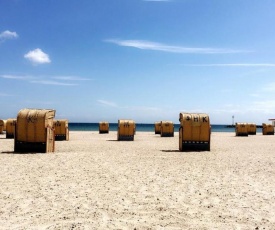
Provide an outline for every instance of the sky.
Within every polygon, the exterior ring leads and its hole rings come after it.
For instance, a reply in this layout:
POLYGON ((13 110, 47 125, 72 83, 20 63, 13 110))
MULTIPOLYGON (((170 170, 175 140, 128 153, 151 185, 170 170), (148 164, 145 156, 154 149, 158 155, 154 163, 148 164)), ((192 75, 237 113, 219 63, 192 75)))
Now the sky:
POLYGON ((198 113, 208 113, 211 124, 230 124, 237 122, 269 123, 268 118, 275 118, 275 0, 121 0, 0 0, 0 119, 15 118, 20 109, 27 108, 56 109, 56 119, 67 119, 71 122, 95 122, 104 121, 115 122, 119 119, 132 119, 139 123, 153 123, 160 120, 168 120, 178 123, 179 112, 198 113))

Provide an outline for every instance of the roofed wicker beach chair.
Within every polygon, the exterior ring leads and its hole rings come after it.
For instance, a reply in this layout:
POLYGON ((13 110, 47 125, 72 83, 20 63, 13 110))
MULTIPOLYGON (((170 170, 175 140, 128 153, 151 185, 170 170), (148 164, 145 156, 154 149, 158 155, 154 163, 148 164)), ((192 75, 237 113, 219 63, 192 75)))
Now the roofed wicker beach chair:
POLYGON ((54 152, 55 148, 55 139, 54 132, 53 121, 55 114, 55 110, 49 109, 23 109, 19 111, 17 116, 17 120, 15 128, 14 145, 14 152, 39 152, 41 153, 54 152))
POLYGON ((69 139, 69 131, 68 120, 66 119, 61 119, 57 120, 54 120, 53 122, 54 126, 55 140, 58 141, 66 140, 67 142, 69 139))
POLYGON ((274 135, 274 126, 271 124, 262 123, 262 134, 265 135, 274 135))
POLYGON ((3 132, 6 131, 6 124, 7 120, 0 120, 0 134, 1 134, 5 133, 3 132))
POLYGON ((161 121, 161 129, 160 133, 161 137, 174 137, 174 125, 172 121, 161 121))
POLYGON ((16 119, 7 119, 6 128, 6 138, 8 139, 12 139, 14 138, 15 128, 16 123, 16 119))
POLYGON ((132 120, 124 120, 120 119, 122 120, 118 120, 118 125, 117 140, 120 141, 134 141, 134 138, 136 126, 134 121, 132 120))
POLYGON ((210 119, 208 115, 204 113, 180 113, 179 116, 180 125, 179 132, 179 150, 182 151, 210 151, 211 132, 210 119))
POLYGON ((248 136, 248 127, 247 123, 243 123, 237 122, 235 125, 235 132, 236 136, 248 136))
POLYGON ((161 134, 161 122, 159 121, 160 122, 155 122, 154 126, 155 128, 155 134, 161 134))
POLYGON ((100 134, 104 134, 109 133, 109 123, 105 121, 101 121, 100 123, 99 121, 99 132, 100 134))
POLYGON ((257 129, 257 125, 254 123, 247 123, 248 135, 256 135, 257 129))

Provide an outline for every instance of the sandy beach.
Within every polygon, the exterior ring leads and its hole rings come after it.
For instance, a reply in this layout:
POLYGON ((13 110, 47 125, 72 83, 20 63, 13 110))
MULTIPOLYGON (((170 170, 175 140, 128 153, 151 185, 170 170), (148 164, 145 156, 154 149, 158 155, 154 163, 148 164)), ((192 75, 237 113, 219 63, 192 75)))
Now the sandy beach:
POLYGON ((86 132, 72 131, 70 135, 70 141, 56 141, 56 153, 48 154, 13 154, 13 139, 5 139, 5 135, 0 135, 0 162, 1 166, 0 187, 0 229, 174 229, 275 229, 275 136, 264 136, 258 132, 256 136, 242 137, 235 137, 235 133, 211 133, 211 152, 178 152, 178 133, 173 137, 162 138, 152 132, 137 132, 134 142, 116 141, 117 133, 101 134, 97 132, 86 132))

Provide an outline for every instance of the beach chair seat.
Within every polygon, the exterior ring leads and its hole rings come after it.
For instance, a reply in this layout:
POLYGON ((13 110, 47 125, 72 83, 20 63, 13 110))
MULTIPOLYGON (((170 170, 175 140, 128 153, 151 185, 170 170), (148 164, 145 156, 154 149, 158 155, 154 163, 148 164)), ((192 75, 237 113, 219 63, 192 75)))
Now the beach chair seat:
POLYGON ((265 135, 274 135, 274 126, 271 124, 262 123, 262 134, 265 135))
POLYGON ((161 122, 155 122, 154 126, 155 130, 155 134, 161 134, 161 122))
POLYGON ((55 115, 55 110, 45 109, 23 109, 18 112, 15 128, 14 145, 14 152, 39 152, 41 153, 54 152, 55 148, 55 139, 53 123, 53 119, 55 115))
POLYGON ((236 136, 248 136, 248 127, 247 123, 243 123, 237 122, 235 125, 235 132, 236 136))
POLYGON ((256 135, 257 129, 257 125, 254 123, 247 123, 248 135, 256 135))
POLYGON ((211 129, 210 123, 210 119, 208 115, 204 113, 180 113, 179 116, 180 125, 179 132, 179 150, 182 151, 210 151, 211 129))
POLYGON ((117 140, 120 141, 134 141, 134 138, 136 126, 134 121, 132 120, 124 120, 120 119, 122 120, 118 120, 118 125, 117 140))
POLYGON ((174 137, 174 125, 172 121, 161 121, 161 125, 160 126, 161 128, 160 133, 161 137, 174 137))
POLYGON ((12 139, 14 138, 15 128, 16 123, 16 119, 7 119, 6 128, 6 138, 8 139, 12 139))
POLYGON ((56 141, 64 141, 62 140, 68 141, 69 139, 69 129, 68 120, 66 119, 60 119, 58 120, 54 120, 53 122, 54 126, 55 138, 56 141))
POLYGON ((101 121, 100 123, 99 121, 99 132, 100 134, 104 134, 109 133, 109 123, 105 121, 101 121))

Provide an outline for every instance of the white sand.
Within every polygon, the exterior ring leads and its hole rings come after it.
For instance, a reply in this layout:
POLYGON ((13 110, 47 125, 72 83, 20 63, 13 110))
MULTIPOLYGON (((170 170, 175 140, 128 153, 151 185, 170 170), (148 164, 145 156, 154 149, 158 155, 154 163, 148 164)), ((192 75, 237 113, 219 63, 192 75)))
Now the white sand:
POLYGON ((101 135, 96 132, 70 132, 70 141, 56 142, 56 152, 52 154, 13 154, 13 140, 5 139, 5 135, 0 135, 0 163, 1 167, 0 186, 0 229, 184 229, 275 229, 275 136, 264 136, 260 134, 247 137, 235 137, 235 133, 212 133, 211 152, 178 152, 178 133, 173 137, 162 138, 152 132, 137 132, 134 142, 116 142, 116 131, 101 135))

